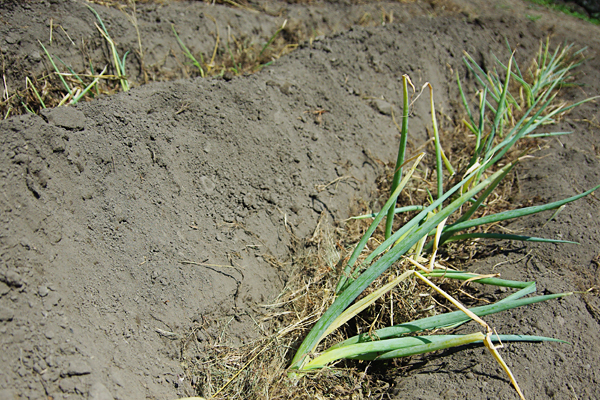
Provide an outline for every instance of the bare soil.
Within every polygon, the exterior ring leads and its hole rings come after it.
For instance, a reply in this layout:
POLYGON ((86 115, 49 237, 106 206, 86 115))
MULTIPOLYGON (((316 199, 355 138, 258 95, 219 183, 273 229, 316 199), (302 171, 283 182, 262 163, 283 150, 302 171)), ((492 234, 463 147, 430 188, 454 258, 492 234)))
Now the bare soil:
MULTIPOLYGON (((0 234, 0 399, 171 399, 195 394, 182 368, 182 338, 202 327, 197 343, 247 343, 259 334, 253 320, 284 286, 290 272, 289 264, 300 241, 311 236, 323 212, 332 224, 342 223, 355 199, 371 199, 379 169, 377 160, 392 161, 398 134, 389 114, 389 104, 398 104, 402 74, 408 73, 418 88, 427 80, 434 85, 437 105, 449 125, 462 115, 455 79, 457 71, 465 85, 474 85, 461 60, 466 50, 485 68, 493 66, 493 54, 507 60, 506 40, 517 50, 516 57, 525 66, 548 34, 553 44, 574 43, 576 48, 587 47, 588 61, 578 69, 581 86, 564 89, 560 96, 570 102, 600 93, 600 28, 517 0, 464 0, 364 3, 348 1, 300 4, 271 1, 251 2, 252 10, 200 2, 170 1, 137 4, 137 17, 144 57, 138 51, 138 36, 127 14, 117 9, 79 0, 3 1, 0 5, 0 44, 5 90, 23 89, 25 79, 51 71, 37 40, 48 44, 51 18, 55 33, 50 50, 77 70, 87 68, 83 50, 94 60, 107 59, 107 51, 87 5, 96 8, 122 51, 132 50, 127 70, 134 89, 70 107, 43 110, 40 115, 20 115, 0 122, 0 215, 2 223, 0 234), (215 40, 214 22, 207 15, 216 19, 223 39, 230 33, 264 43, 287 17, 301 46, 253 75, 223 78, 185 78, 184 58, 171 31, 172 22, 193 52, 211 53, 215 40), (341 177, 339 184, 320 187, 341 177)), ((509 344, 503 353, 528 399, 600 399, 600 301, 596 291, 508 312, 488 319, 499 332, 542 335, 564 339, 571 344, 509 344)), ((580 245, 500 244, 470 267, 471 271, 499 271, 505 279, 536 280, 540 292, 584 291, 598 286, 600 275, 600 203, 596 194, 569 205, 550 223, 550 213, 521 220, 508 228, 539 236, 578 241, 580 245)), ((556 200, 577 194, 600 183, 600 105, 592 101, 570 113, 555 130, 573 130, 573 134, 544 142, 534 158, 523 162, 518 171, 515 204, 556 200)), ((482 348, 467 348, 411 359, 387 378, 392 384, 388 395, 397 399, 517 399, 504 374, 482 348)), ((428 104, 417 102, 410 124, 412 150, 427 140, 428 104)))

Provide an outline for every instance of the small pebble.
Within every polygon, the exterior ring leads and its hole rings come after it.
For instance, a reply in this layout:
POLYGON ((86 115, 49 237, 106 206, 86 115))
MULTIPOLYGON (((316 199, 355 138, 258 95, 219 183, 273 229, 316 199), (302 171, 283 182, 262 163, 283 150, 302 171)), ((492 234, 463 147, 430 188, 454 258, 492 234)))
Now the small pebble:
POLYGON ((14 317, 14 311, 8 308, 4 307, 0 307, 0 321, 11 321, 14 317))
POLYGON ((83 360, 74 360, 70 361, 68 366, 62 375, 67 376, 85 375, 91 373, 91 369, 87 362, 83 360))
POLYGON ((0 280, 10 286, 16 287, 20 287, 23 286, 23 281, 19 274, 14 271, 6 271, 4 275, 5 276, 0 275, 0 280))
POLYGON ((2 296, 6 294, 10 291, 10 287, 5 283, 4 282, 0 282, 0 296, 2 296))
POLYGON ((44 297, 48 295, 49 291, 49 289, 44 285, 40 285, 38 289, 38 293, 40 297, 44 297))
POLYGON ((42 59, 41 54, 38 52, 40 51, 34 50, 29 56, 30 59, 35 62, 40 62, 42 59))
POLYGON ((373 104, 378 111, 382 114, 387 115, 391 115, 392 113, 392 105, 388 102, 384 100, 380 99, 374 99, 373 104))
POLYGON ((5 37, 5 39, 6 43, 10 44, 14 44, 17 43, 18 39, 18 37, 13 35, 9 35, 5 37))
POLYGON ((88 394, 88 400, 113 400, 114 398, 108 389, 101 383, 96 381, 91 387, 88 394))

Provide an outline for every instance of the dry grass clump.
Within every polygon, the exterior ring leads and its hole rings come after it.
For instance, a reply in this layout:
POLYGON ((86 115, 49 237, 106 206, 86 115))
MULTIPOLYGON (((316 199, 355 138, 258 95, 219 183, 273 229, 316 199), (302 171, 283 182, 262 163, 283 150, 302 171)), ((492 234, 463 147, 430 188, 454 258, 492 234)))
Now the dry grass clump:
POLYGON ((228 80, 237 75, 244 75, 256 72, 269 65, 275 60, 295 49, 297 45, 289 42, 290 38, 295 38, 293 31, 288 25, 286 20, 272 35, 266 43, 260 44, 243 35, 238 38, 228 26, 227 38, 222 39, 219 34, 218 22, 212 17, 207 15, 215 25, 215 45, 211 54, 193 54, 178 34, 176 27, 172 24, 172 31, 185 57, 188 61, 189 66, 174 55, 179 62, 186 76, 198 76, 202 77, 219 76, 228 80))
MULTIPOLYGON (((222 343, 211 343, 199 344, 194 333, 183 349, 182 358, 187 380, 198 395, 208 398, 227 399, 295 399, 318 398, 354 399, 377 398, 390 390, 390 375, 386 372, 369 368, 369 363, 342 362, 332 368, 309 372, 303 379, 293 384, 287 377, 289 363, 298 344, 333 301, 341 260, 349 255, 350 249, 342 243, 356 243, 360 237, 356 235, 368 224, 363 220, 352 220, 338 227, 334 227, 323 219, 310 240, 298 244, 299 254, 293 259, 293 271, 284 290, 273 303, 263 307, 264 313, 261 319, 256 321, 256 331, 261 337, 244 346, 222 343)), ((358 316, 355 324, 351 322, 327 339, 323 345, 328 346, 362 332, 361 326, 370 326, 373 330, 389 325, 394 321, 406 321, 425 316, 433 315, 436 301, 425 285, 408 282, 398 286, 391 296, 376 303, 358 316)), ((383 239, 383 232, 379 232, 378 239, 383 239)))

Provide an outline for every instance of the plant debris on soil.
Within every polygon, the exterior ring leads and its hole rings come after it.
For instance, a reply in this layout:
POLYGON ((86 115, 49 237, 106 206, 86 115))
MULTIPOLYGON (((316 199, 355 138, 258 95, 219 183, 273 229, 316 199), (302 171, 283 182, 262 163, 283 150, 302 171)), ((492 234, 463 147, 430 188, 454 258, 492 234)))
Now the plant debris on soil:
MULTIPOLYGON (((3 352, 0 356, 0 398, 172 399, 197 395, 230 398, 388 398, 401 399, 518 398, 502 371, 479 345, 387 362, 342 362, 292 383, 285 370, 301 341, 330 301, 342 262, 364 230, 366 222, 347 218, 378 210, 389 183, 399 135, 391 114, 400 115, 402 74, 409 74, 418 89, 427 81, 433 84, 444 148, 458 164, 471 142, 462 122, 464 115, 456 82, 457 73, 470 100, 475 103, 475 79, 461 60, 466 50, 486 72, 509 55, 508 42, 521 66, 528 65, 548 35, 552 46, 574 43, 574 49, 585 48, 586 62, 576 69, 575 85, 561 88, 557 98, 569 104, 600 93, 600 27, 522 0, 458 0, 391 2, 204 2, 196 1, 126 2, 65 0, 0 3, 0 57, 2 62, 1 139, 0 328, 3 352), (90 86, 77 104, 65 105, 90 86), (115 53, 126 69, 119 75, 115 53)), ((550 336, 571 343, 505 344, 503 355, 528 399, 600 398, 600 361, 594 351, 600 344, 600 302, 597 291, 600 268, 600 204, 596 193, 567 206, 558 213, 548 212, 498 227, 504 231, 576 241, 580 245, 489 241, 452 244, 441 255, 443 262, 474 272, 501 274, 502 278, 537 282, 540 293, 581 292, 567 298, 504 312, 486 319, 498 332, 550 336)), ((572 134, 527 143, 536 150, 514 170, 493 206, 503 209, 554 201, 580 193, 600 183, 600 107, 596 101, 581 105, 548 129, 572 134)), ((353 335, 366 326, 379 327, 444 310, 448 305, 425 288, 408 282, 335 334, 332 342, 353 335)), ((411 112, 408 152, 431 151, 428 102, 416 101, 411 112)), ((470 306, 506 297, 505 290, 467 286, 444 286, 470 306)), ((417 171, 421 181, 401 196, 398 205, 425 204, 432 168, 417 171)))

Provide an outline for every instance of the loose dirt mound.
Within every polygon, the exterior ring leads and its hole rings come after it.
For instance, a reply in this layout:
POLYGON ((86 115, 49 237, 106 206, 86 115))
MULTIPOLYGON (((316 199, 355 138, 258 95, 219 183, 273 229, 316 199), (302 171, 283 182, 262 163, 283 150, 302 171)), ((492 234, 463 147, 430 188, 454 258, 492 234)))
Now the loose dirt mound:
MULTIPOLYGON (((394 22, 378 27, 355 26, 341 33, 312 40, 258 73, 228 81, 212 78, 149 84, 91 102, 1 121, 1 198, 0 330, 2 340, 0 398, 170 399, 193 394, 180 366, 181 343, 194 324, 203 324, 206 336, 241 344, 256 336, 253 318, 281 289, 289 273, 287 264, 298 241, 311 236, 321 214, 338 223, 347 217, 351 200, 370 197, 379 168, 377 160, 393 160, 398 133, 388 113, 392 103, 399 103, 400 76, 407 72, 418 87, 428 80, 434 84, 437 104, 449 121, 458 120, 460 105, 454 81, 457 70, 464 82, 472 82, 461 61, 462 50, 469 51, 484 68, 493 66, 493 55, 508 57, 505 39, 517 50, 517 58, 525 66, 548 33, 554 43, 573 42, 592 58, 579 69, 582 86, 563 90, 567 102, 600 93, 600 29, 566 17, 545 12, 515 1, 497 2, 492 7, 477 1, 399 4, 313 4, 303 7, 279 3, 259 3, 264 9, 280 11, 256 13, 200 3, 141 5, 137 8, 147 65, 159 63, 177 45, 169 32, 171 22, 182 28, 182 38, 208 23, 200 13, 209 13, 223 26, 266 39, 287 15, 316 30, 341 31, 368 11, 375 16, 378 9, 396 10, 394 22)), ((505 356, 528 399, 600 398, 600 361, 595 351, 600 344, 600 301, 596 295, 578 295, 489 318, 498 331, 549 336, 567 340, 572 344, 510 344, 505 356)), ((569 205, 550 223, 547 215, 529 218, 509 227, 540 236, 579 241, 580 245, 505 245, 474 265, 472 270, 501 272, 505 279, 536 280, 542 292, 585 290, 599 284, 600 218, 598 198, 593 196, 569 205)), ((555 130, 573 130, 574 134, 549 141, 518 171, 519 203, 541 198, 548 202, 573 195, 600 183, 600 106, 590 102, 569 115, 555 130)), ((503 375, 482 348, 412 359, 402 376, 391 377, 395 399, 517 398, 503 375)), ((84 1, 2 3, 2 50, 8 87, 16 87, 25 74, 43 70, 37 40, 47 40, 47 18, 60 22, 73 40, 101 41, 84 1)), ((129 38, 129 48, 136 47, 137 35, 122 12, 95 4, 115 38, 129 38)), ((417 104, 410 124, 413 150, 427 140, 427 103, 417 104)), ((74 64, 77 49, 56 45, 56 54, 74 64)), ((209 52, 215 41, 196 32, 198 51, 209 52)), ((181 73, 173 58, 159 67, 181 73)))

